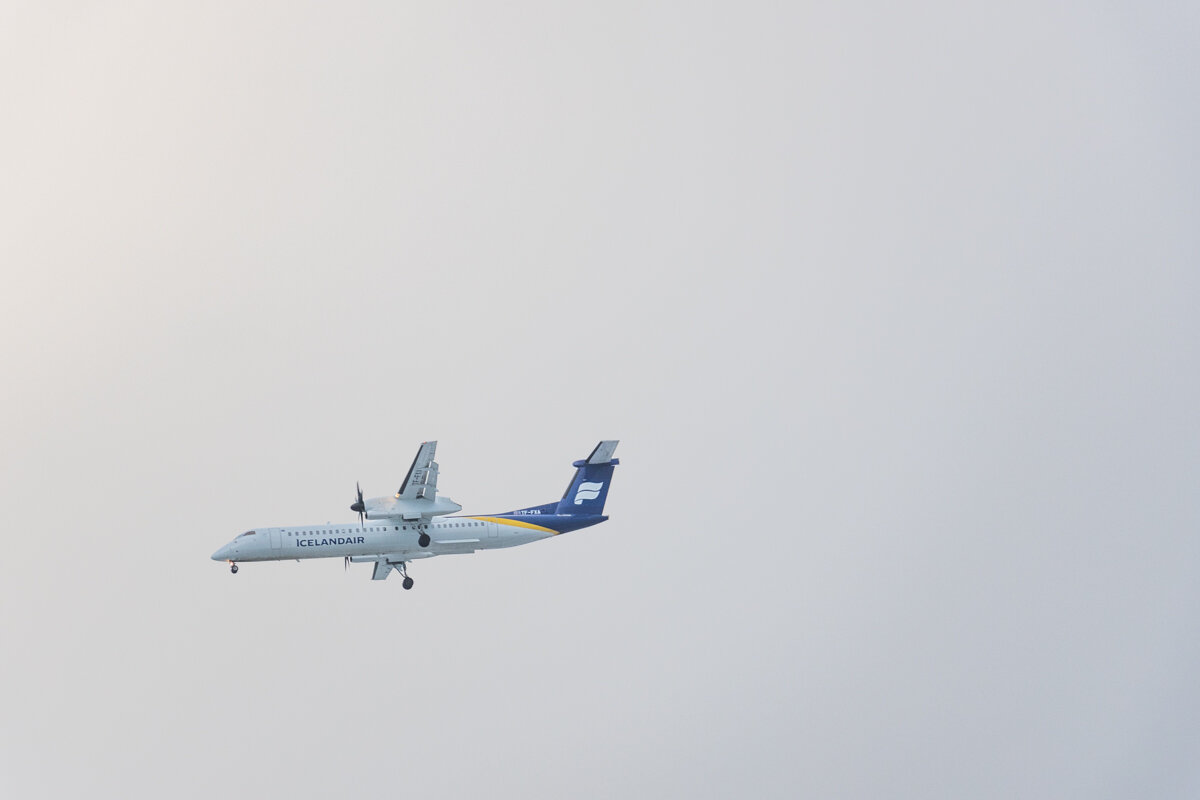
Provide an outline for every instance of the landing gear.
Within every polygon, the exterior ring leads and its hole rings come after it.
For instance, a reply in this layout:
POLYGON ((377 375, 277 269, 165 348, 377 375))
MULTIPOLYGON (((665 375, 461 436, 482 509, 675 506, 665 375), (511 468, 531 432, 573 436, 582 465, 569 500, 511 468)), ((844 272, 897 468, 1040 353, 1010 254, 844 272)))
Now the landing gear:
POLYGON ((238 567, 236 563, 231 563, 230 568, 230 570, 232 574, 236 574, 237 573, 239 568, 238 567))
POLYGON ((405 590, 411 589, 414 583, 413 579, 407 575, 407 562, 402 562, 394 567, 403 577, 402 585, 405 590))
POLYGON ((426 533, 422 532, 418 539, 418 543, 420 547, 424 548, 429 546, 431 542, 430 536, 426 533))

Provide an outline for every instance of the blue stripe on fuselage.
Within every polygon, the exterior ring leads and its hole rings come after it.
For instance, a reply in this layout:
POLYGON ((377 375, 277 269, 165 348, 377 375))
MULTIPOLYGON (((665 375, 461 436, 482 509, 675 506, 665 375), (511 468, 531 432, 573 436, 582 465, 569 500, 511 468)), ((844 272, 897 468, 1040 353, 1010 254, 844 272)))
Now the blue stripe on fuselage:
POLYGON ((501 523, 506 520, 547 528, 559 534, 591 526, 606 521, 609 517, 601 515, 565 515, 534 513, 527 511, 523 513, 515 513, 488 515, 480 515, 501 523))

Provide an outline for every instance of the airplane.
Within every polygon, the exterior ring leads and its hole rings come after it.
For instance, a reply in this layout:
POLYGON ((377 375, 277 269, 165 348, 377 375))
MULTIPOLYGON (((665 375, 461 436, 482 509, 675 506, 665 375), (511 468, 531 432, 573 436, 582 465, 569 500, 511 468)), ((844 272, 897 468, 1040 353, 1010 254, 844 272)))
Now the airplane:
POLYGON ((414 586, 407 567, 411 561, 438 556, 512 547, 595 525, 608 520, 603 511, 614 468, 620 463, 613 456, 618 440, 602 440, 586 459, 573 462, 576 472, 561 500, 498 514, 474 516, 451 516, 463 507, 437 492, 436 441, 422 443, 403 483, 396 494, 364 500, 361 489, 356 484, 356 501, 349 508, 360 516, 358 523, 257 528, 242 533, 213 553, 211 560, 228 562, 232 574, 239 572, 238 563, 342 557, 345 569, 351 563, 374 563, 372 580, 385 580, 394 570, 403 577, 402 586, 407 590, 414 586))

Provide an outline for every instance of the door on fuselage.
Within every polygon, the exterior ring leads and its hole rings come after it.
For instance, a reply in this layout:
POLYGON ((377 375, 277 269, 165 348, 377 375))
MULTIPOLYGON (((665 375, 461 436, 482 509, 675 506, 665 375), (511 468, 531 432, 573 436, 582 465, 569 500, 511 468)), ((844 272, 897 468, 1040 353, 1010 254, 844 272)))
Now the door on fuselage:
POLYGON ((282 547, 281 534, 278 529, 272 529, 270 532, 270 543, 272 556, 277 556, 281 554, 282 547))

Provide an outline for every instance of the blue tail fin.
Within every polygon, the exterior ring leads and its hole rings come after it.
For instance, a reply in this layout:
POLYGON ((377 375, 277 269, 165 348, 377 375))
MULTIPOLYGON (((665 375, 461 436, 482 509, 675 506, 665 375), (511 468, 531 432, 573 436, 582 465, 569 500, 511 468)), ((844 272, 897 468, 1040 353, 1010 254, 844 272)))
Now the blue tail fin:
POLYGON ((619 441, 607 440, 600 442, 587 459, 574 462, 576 473, 570 485, 557 506, 555 513, 561 515, 597 516, 602 515, 614 468, 620 461, 611 457, 619 441))

